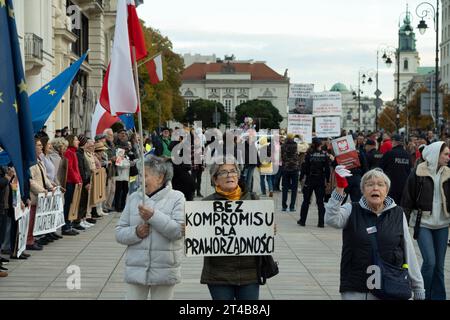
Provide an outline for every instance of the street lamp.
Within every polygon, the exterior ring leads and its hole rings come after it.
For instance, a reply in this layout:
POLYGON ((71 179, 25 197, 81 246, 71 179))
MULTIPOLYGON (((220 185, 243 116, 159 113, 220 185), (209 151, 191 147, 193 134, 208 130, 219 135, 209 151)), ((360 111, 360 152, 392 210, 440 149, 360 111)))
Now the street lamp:
POLYGON ((436 133, 438 136, 440 132, 439 115, 439 0, 436 0, 436 5, 435 7, 431 4, 427 2, 423 2, 419 4, 416 8, 416 12, 417 16, 421 19, 418 26, 419 32, 423 35, 428 27, 425 21, 425 18, 432 19, 434 23, 434 27, 436 36, 436 43, 435 50, 436 54, 435 59, 435 102, 435 123, 436 133))
POLYGON ((378 111, 382 104, 380 97, 382 93, 379 89, 379 56, 382 51, 383 55, 382 53, 382 59, 388 68, 392 65, 392 61, 391 57, 395 54, 396 50, 395 48, 383 44, 378 47, 377 52, 377 58, 376 81, 376 89, 375 93, 374 93, 376 97, 375 104, 375 131, 378 131, 378 111))

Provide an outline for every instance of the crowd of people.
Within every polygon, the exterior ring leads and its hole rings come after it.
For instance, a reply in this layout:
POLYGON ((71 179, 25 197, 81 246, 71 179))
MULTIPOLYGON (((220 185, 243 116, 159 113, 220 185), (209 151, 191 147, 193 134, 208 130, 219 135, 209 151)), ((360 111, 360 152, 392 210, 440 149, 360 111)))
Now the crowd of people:
MULTIPOLYGON (((414 133, 409 136, 385 133, 353 134, 358 159, 357 164, 348 170, 342 167, 334 153, 330 139, 313 138, 310 145, 294 134, 281 134, 279 140, 268 134, 249 130, 245 135, 217 135, 207 138, 204 130, 186 125, 173 131, 167 127, 143 137, 122 129, 114 133, 110 128, 92 139, 83 135, 74 135, 62 130, 51 141, 43 129, 35 138, 37 164, 31 168, 30 193, 30 222, 25 253, 17 255, 17 224, 14 218, 13 191, 18 189, 13 167, 5 167, 0 170, 0 227, 0 244, 10 259, 26 259, 30 257, 29 251, 42 250, 45 246, 66 236, 75 236, 94 225, 100 219, 111 212, 122 213, 116 229, 116 241, 128 246, 125 275, 128 299, 145 299, 150 292, 153 299, 169 299, 173 297, 174 287, 181 279, 181 258, 183 254, 184 203, 199 198, 205 200, 259 200, 253 178, 257 171, 260 177, 259 195, 272 199, 275 192, 281 192, 281 212, 298 212, 298 226, 306 226, 311 199, 314 192, 318 213, 318 228, 329 226, 343 229, 343 242, 340 291, 344 299, 377 299, 365 285, 367 267, 374 249, 371 236, 363 231, 376 225, 379 256, 392 265, 408 267, 414 299, 445 299, 444 264, 450 221, 450 185, 449 150, 447 141, 436 141, 433 135, 414 133), (59 189, 64 193, 64 225, 59 232, 33 237, 33 231, 37 196, 41 193, 54 192, 59 189), (91 206, 89 199, 93 171, 102 168, 106 171, 106 199, 101 203, 91 206), (143 205, 137 192, 139 185, 139 153, 146 153, 144 164, 145 192, 147 197, 143 205), (202 175, 208 164, 214 193, 203 198, 202 175), (82 187, 76 219, 68 219, 76 187, 82 187), (414 237, 418 242, 423 262, 420 270, 408 226, 414 227, 414 237), (221 156, 225 163, 207 162, 221 156), (296 201, 300 197, 302 202, 297 211, 296 201)), ((207 284, 213 299, 259 299, 259 287, 256 257, 205 257, 200 283, 207 284)), ((1 257, 0 276, 7 276, 7 258, 1 257)))

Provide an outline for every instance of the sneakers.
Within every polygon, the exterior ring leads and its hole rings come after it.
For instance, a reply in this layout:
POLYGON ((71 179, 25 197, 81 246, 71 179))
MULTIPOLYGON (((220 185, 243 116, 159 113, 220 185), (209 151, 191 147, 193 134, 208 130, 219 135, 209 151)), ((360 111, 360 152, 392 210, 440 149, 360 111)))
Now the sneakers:
MULTIPOLYGON (((91 224, 85 221, 82 221, 80 224, 81 227, 85 229, 87 229, 93 226, 93 224, 91 224)), ((75 227, 74 228, 78 230, 80 230, 75 227)))
POLYGON ((94 219, 92 218, 88 218, 84 221, 90 224, 95 225, 97 221, 94 219))
POLYGON ((290 210, 288 211, 292 212, 296 212, 295 208, 290 208, 290 210))
POLYGON ((324 228, 324 224, 318 224, 317 227, 320 228, 324 228))
POLYGON ((26 249, 28 250, 39 251, 43 249, 43 247, 36 243, 32 244, 34 245, 26 245, 26 249))
POLYGON ((282 212, 287 212, 287 208, 282 208, 282 212))
POLYGON ((82 223, 75 225, 73 225, 73 229, 79 230, 81 231, 85 231, 83 230, 87 229, 80 224, 82 223))

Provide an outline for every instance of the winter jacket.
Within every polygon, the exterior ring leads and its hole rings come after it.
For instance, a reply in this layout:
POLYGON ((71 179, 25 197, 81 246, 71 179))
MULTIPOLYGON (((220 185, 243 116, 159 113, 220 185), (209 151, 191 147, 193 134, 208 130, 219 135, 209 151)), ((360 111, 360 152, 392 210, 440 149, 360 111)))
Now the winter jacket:
POLYGON ((78 165, 77 149, 74 147, 68 147, 68 148, 64 154, 64 156, 68 161, 67 183, 74 184, 78 184, 83 182, 80 173, 78 165))
POLYGON ((306 175, 305 185, 321 185, 325 184, 325 179, 327 183, 330 181, 330 163, 328 155, 325 151, 319 150, 310 150, 306 155, 303 163, 300 178, 301 182, 306 175))
POLYGON ((128 197, 126 205, 116 226, 116 239, 120 244, 127 245, 125 264, 125 282, 144 285, 173 285, 181 281, 181 263, 183 252, 182 224, 184 223, 184 210, 185 200, 182 193, 174 190, 169 186, 167 186, 155 194, 145 199, 145 206, 155 209, 154 215, 147 221, 150 225, 150 233, 146 238, 142 239, 137 236, 136 227, 144 222, 139 214, 138 206, 142 203, 142 192, 138 190, 128 197))
POLYGON ((30 189, 31 205, 37 205, 37 198, 39 193, 44 193, 52 188, 52 182, 48 179, 45 167, 42 161, 38 160, 37 164, 30 167, 31 178, 30 181, 30 189))
MULTIPOLYGON (((245 285, 258 283, 257 270, 257 258, 254 256, 221 256, 219 257, 204 257, 203 268, 200 281, 202 284, 225 285, 245 285)), ((256 194, 247 192, 243 189, 240 200, 258 200, 256 194)), ((215 193, 203 199, 205 201, 228 200, 218 193, 215 193)))
MULTIPOLYGON (((358 204, 360 209, 364 209, 364 211, 359 210, 355 213, 351 203, 340 205, 345 197, 334 191, 330 199, 326 205, 325 222, 330 226, 340 229, 344 229, 343 234, 343 242, 341 266, 341 277, 340 292, 368 292, 364 284, 358 283, 357 272, 361 276, 363 271, 370 265, 370 253, 372 249, 368 235, 365 229, 367 228, 366 223, 361 221, 361 214, 365 213, 369 223, 371 222, 376 223, 379 234, 377 238, 381 239, 379 248, 381 251, 380 255, 385 259, 391 259, 395 260, 398 258, 393 257, 389 258, 397 248, 403 248, 403 263, 409 264, 408 270, 411 282, 411 286, 415 300, 423 300, 425 297, 425 293, 423 280, 411 237, 409 231, 408 224, 405 216, 398 216, 399 209, 395 203, 391 198, 387 197, 384 202, 384 209, 380 216, 376 217, 370 210, 364 197, 362 197, 358 204), (383 248, 383 243, 390 243, 391 248, 383 248), (365 256, 367 265, 361 265, 361 261, 365 256), (393 228, 392 223, 402 224, 393 228), (390 217, 386 216, 381 219, 382 215, 390 215, 390 217), (394 232, 390 236, 389 229, 394 232), (355 214, 359 216, 352 216, 355 214)), ((367 278, 371 275, 367 273, 367 278)))
POLYGON ((83 185, 86 185, 90 183, 91 175, 91 171, 90 164, 87 158, 86 158, 84 149, 80 148, 77 151, 78 165, 80 173, 83 183, 83 185))
POLYGON ((441 229, 449 226, 450 222, 450 168, 446 166, 442 167, 437 171, 438 161, 442 142, 437 142, 426 147, 423 151, 424 162, 418 165, 411 173, 407 181, 402 197, 402 206, 408 214, 411 214, 410 225, 415 227, 417 212, 417 208, 422 210, 421 226, 431 229, 441 229), (419 198, 419 190, 421 190, 419 198))
POLYGON ((375 148, 366 153, 366 155, 368 170, 371 170, 375 168, 379 167, 379 163, 383 155, 383 154, 378 151, 375 148))
POLYGON ((281 159, 283 166, 283 171, 299 171, 300 169, 300 156, 299 158, 297 143, 292 139, 287 139, 283 145, 281 147, 281 159))

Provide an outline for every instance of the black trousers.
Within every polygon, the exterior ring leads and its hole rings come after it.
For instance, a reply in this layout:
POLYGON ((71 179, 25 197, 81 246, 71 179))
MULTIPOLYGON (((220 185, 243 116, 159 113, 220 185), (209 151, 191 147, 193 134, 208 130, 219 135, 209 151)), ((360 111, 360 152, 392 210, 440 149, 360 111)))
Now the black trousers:
POLYGON ((2 247, 3 243, 6 239, 7 219, 7 215, 4 209, 3 212, 0 213, 0 248, 2 247))
POLYGON ((128 181, 116 181, 116 187, 114 199, 115 210, 118 212, 122 212, 125 207, 127 197, 128 193, 128 181))
POLYGON ((195 191, 199 194, 201 190, 201 182, 202 174, 203 170, 192 170, 191 173, 191 175, 194 181, 195 185, 195 191))
POLYGON ((307 218, 311 197, 314 191, 315 194, 317 207, 318 207, 318 225, 324 225, 324 218, 325 212, 324 203, 325 189, 325 185, 321 184, 317 184, 315 185, 308 185, 303 188, 303 193, 304 199, 301 208, 300 218, 300 222, 305 223, 307 218))

